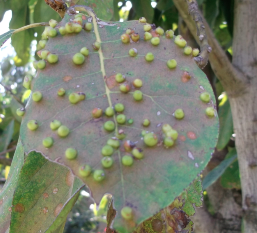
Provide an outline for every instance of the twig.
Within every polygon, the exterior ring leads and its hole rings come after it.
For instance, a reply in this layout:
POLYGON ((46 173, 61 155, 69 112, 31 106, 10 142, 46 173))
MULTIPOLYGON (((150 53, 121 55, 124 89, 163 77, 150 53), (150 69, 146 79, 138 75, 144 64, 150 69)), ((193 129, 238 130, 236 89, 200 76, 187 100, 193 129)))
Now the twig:
POLYGON ((4 155, 9 152, 15 151, 16 147, 12 147, 14 148, 7 149, 6 151, 0 152, 0 156, 4 155))
MULTIPOLYGON (((244 74, 235 67, 232 64, 225 53, 221 46, 220 46, 213 33, 212 30, 200 12, 198 11, 199 15, 200 15, 204 25, 205 29, 206 36, 211 47, 213 51, 209 55, 209 59, 213 70, 215 74, 219 79, 229 95, 231 96, 237 96, 244 93, 248 79, 244 74)), ((197 42, 200 44, 200 40, 196 33, 196 28, 193 19, 189 16, 188 11, 188 4, 185 4, 185 0, 173 0, 173 1, 181 16, 197 42)))
POLYGON ((42 26, 49 26, 49 23, 45 22, 41 22, 43 23, 36 23, 25 26, 15 30, 13 33, 14 34, 16 34, 17 33, 28 29, 37 27, 42 26))

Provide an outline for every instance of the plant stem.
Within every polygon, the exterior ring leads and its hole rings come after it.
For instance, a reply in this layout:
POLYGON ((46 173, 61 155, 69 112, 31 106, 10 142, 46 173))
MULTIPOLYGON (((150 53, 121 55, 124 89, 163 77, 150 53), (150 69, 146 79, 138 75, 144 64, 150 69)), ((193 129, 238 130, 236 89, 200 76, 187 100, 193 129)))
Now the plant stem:
POLYGON ((16 34, 17 33, 28 29, 37 27, 42 26, 49 26, 49 23, 45 22, 41 22, 43 23, 36 23, 25 26, 15 30, 13 33, 14 34, 16 34))

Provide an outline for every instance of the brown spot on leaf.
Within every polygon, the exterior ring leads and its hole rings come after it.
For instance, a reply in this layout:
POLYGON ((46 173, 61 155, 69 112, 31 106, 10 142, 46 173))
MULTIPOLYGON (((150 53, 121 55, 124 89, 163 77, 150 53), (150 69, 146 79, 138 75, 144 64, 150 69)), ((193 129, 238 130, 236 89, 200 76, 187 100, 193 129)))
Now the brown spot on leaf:
POLYGON ((192 140, 195 140, 197 138, 195 133, 191 131, 190 130, 187 134, 188 138, 192 140))
POLYGON ((54 188, 53 190, 53 194, 57 194, 58 192, 58 188, 54 188))
POLYGON ((54 211, 54 216, 56 217, 60 212, 63 206, 63 204, 61 203, 59 204, 58 204, 54 211))
POLYGON ((3 201, 1 198, 0 203, 1 206, 3 202, 3 201))
POLYGON ((115 75, 113 75, 107 78, 106 79, 106 84, 110 90, 111 89, 114 88, 114 87, 120 85, 116 82, 115 75))
POLYGON ((66 180, 65 178, 66 183, 69 187, 72 186, 74 179, 74 177, 71 171, 68 171, 66 175, 66 180))
POLYGON ((48 208, 46 207, 43 208, 43 212, 44 214, 48 213, 48 208))
POLYGON ((43 195, 43 199, 45 199, 49 197, 48 193, 44 193, 43 195))
POLYGON ((179 136, 180 141, 184 141, 182 142, 186 141, 186 137, 182 135, 179 136))
POLYGON ((184 72, 181 78, 182 82, 184 83, 188 82, 191 78, 190 74, 188 73, 190 72, 185 71, 184 72))
POLYGON ((66 76, 64 77, 63 78, 64 83, 65 82, 68 82, 73 79, 72 78, 71 76, 66 76))
POLYGON ((19 203, 15 205, 14 208, 15 211, 21 213, 23 213, 25 209, 24 205, 20 203, 19 203))

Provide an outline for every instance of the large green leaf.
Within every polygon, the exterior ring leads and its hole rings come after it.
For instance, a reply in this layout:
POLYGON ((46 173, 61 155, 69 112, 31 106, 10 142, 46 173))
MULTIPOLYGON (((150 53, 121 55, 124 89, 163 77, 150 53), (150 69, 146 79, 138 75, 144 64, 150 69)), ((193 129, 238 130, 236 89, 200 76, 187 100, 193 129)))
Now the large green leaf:
POLYGON ((226 158, 216 167, 210 172, 207 174, 203 181, 203 189, 205 190, 220 178, 226 170, 235 160, 237 158, 236 149, 232 149, 228 154, 226 158))
POLYGON ((113 4, 113 0, 103 0, 105 1, 99 0, 76 0, 76 4, 79 5, 83 5, 91 7, 100 19, 104 20, 108 20, 112 19, 114 12, 113 4))
MULTIPOLYGON (((94 30, 90 32, 83 31, 78 34, 71 34, 49 39, 46 49, 51 52, 59 55, 59 61, 56 65, 47 63, 46 68, 38 73, 32 84, 32 90, 42 92, 44 98, 39 102, 33 102, 31 98, 28 103, 21 127, 21 137, 24 144, 26 153, 34 150, 40 152, 50 160, 68 167, 87 184, 95 201, 99 203, 104 194, 109 193, 113 195, 114 205, 118 212, 113 226, 120 232, 130 232, 132 228, 168 205, 176 198, 205 167, 210 158, 216 143, 218 132, 218 119, 217 114, 212 118, 206 117, 205 112, 206 107, 215 107, 215 98, 211 87, 204 73, 200 70, 191 57, 184 55, 183 50, 176 45, 172 39, 161 36, 160 46, 155 46, 141 39, 136 43, 123 44, 120 39, 126 28, 133 28, 143 38, 144 34, 143 25, 137 21, 102 25, 98 25, 93 17, 94 30), (79 168, 82 164, 87 163, 94 169, 103 169, 101 165, 101 149, 111 137, 120 137, 121 129, 124 133, 125 138, 120 139, 121 148, 113 152, 114 165, 109 169, 104 169, 105 179, 101 182, 96 182, 92 175, 87 178, 80 177, 79 168), (112 119, 105 116, 96 119, 92 118, 91 111, 95 108, 100 108, 104 110, 108 107, 112 107, 119 102, 125 105, 124 114, 135 122, 117 126, 116 119, 117 113, 112 119), (127 83, 131 84, 138 77, 144 82, 141 90, 144 94, 142 101, 134 101, 133 96, 135 88, 131 86, 131 90, 128 94, 124 94, 119 91, 119 85, 115 80, 115 74, 119 72, 126 76, 127 83), (134 160, 133 166, 127 167, 121 164, 121 157, 131 152, 126 152, 123 145, 128 140, 134 142, 138 148, 142 148, 146 157, 141 160, 134 160), (163 146, 162 125, 166 123, 178 131, 179 136, 175 146, 168 149, 163 146), (60 138, 48 125, 55 119, 59 120, 70 129, 70 134, 65 138, 60 138), (72 64, 72 56, 86 45, 91 52, 82 66, 72 64), (142 130, 146 130, 155 133, 159 141, 158 145, 150 148, 143 143, 142 130), (120 210, 127 205, 133 207, 134 217, 133 222, 126 223, 121 217, 120 210), (86 94, 86 99, 76 104, 70 104, 68 95, 74 92, 82 92, 86 94), (65 150, 70 147, 75 148, 78 153, 77 158, 71 161, 65 158, 65 150), (103 124, 110 120, 115 122, 115 132, 108 132, 103 129, 103 124), (49 149, 43 148, 42 141, 46 137, 53 137, 54 145, 49 149), (28 121, 33 119, 37 120, 39 128, 35 131, 28 131, 27 126, 28 121), (182 108, 185 113, 184 119, 178 120, 172 115, 177 108, 182 108), (203 91, 210 93, 211 101, 207 103, 202 102, 199 97, 203 91), (176 69, 170 70, 165 63, 174 57, 178 64, 176 69), (155 57, 154 62, 146 62, 145 55, 151 51, 155 57), (139 54, 135 57, 130 57, 127 52, 132 48, 136 48, 139 54), (92 45, 98 39, 102 47, 98 52, 93 49, 92 45), (58 88, 63 88, 67 91, 64 97, 57 97, 58 88), (151 122, 150 127, 143 127, 142 123, 145 118, 149 118, 151 122), (184 78, 187 71, 191 75, 189 80, 184 78)), ((71 19, 67 14, 65 18, 58 26, 63 25, 71 19)))
POLYGON ((24 162, 24 152, 23 147, 20 141, 19 140, 14 157, 12 161, 12 165, 6 182, 2 190, 0 190, 0 233, 7 233, 10 225, 12 206, 12 199, 15 189, 16 189, 19 177, 19 174, 24 162))
MULTIPOLYGON (((77 197, 77 194, 73 199, 72 197, 79 191, 83 184, 78 178, 75 178, 69 169, 52 162, 43 157, 40 153, 34 152, 30 152, 26 158, 25 162, 19 177, 12 204, 12 215, 11 220, 10 233, 23 232, 29 233, 40 232, 45 232, 53 223, 57 216, 61 213, 62 217, 66 216, 71 208, 68 200, 72 198, 73 205, 77 197), (68 208, 64 206, 68 204, 68 208), (62 208, 65 211, 62 213, 62 208)), ((59 221, 55 222, 55 226, 59 226, 59 221)))
POLYGON ((227 145, 232 135, 233 131, 233 123, 232 114, 229 101, 228 99, 222 106, 220 106, 219 110, 220 128, 220 132, 217 145, 217 149, 220 150, 224 149, 227 145))
POLYGON ((136 12, 138 18, 139 16, 139 18, 144 16, 149 22, 152 22, 154 14, 154 10, 151 5, 151 1, 149 0, 131 0, 131 1, 133 5, 133 8, 136 12))

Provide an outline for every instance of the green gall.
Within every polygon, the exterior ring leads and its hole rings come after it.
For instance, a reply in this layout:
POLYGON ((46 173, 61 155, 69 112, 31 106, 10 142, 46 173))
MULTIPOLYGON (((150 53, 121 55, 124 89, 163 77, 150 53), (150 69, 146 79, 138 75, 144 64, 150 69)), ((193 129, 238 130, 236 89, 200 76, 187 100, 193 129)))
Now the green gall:
POLYGON ((83 21, 82 17, 76 17, 73 21, 74 23, 82 25, 83 21))
POLYGON ((123 83, 125 84, 121 84, 119 88, 121 92, 126 93, 128 93, 130 90, 130 85, 127 83, 123 83))
POLYGON ((112 139, 108 139, 107 144, 108 145, 116 149, 118 149, 120 146, 120 141, 119 140, 115 138, 110 138, 112 139))
POLYGON ((41 36, 42 41, 43 40, 47 40, 48 39, 47 32, 45 29, 41 36))
POLYGON ((202 94, 201 92, 200 98, 203 102, 207 103, 210 102, 210 98, 211 98, 209 93, 207 92, 203 92, 202 94))
POLYGON ((114 105, 116 106, 114 107, 116 112, 123 112, 125 108, 125 107, 122 103, 118 103, 114 105))
POLYGON ((155 46, 159 45, 160 43, 160 38, 158 37, 153 37, 151 40, 151 44, 155 46))
POLYGON ((103 167, 105 168, 109 168, 113 165, 114 161, 111 157, 103 157, 101 161, 103 167))
POLYGON ((84 56, 88 56, 89 54, 89 49, 88 51, 87 47, 83 47, 80 51, 80 53, 84 55, 84 56))
POLYGON ((174 140, 169 137, 165 137, 164 140, 164 146, 167 148, 172 147, 174 144, 174 140))
POLYGON ((154 59, 154 55, 151 53, 147 53, 145 57, 145 60, 149 62, 152 62, 154 59))
POLYGON ((114 115, 114 111, 112 107, 108 107, 107 109, 106 107, 105 114, 106 116, 111 117, 114 115))
POLYGON ((66 92, 64 88, 60 88, 57 93, 59 95, 57 96, 61 96, 65 95, 65 91, 66 92))
POLYGON ((132 208, 128 207, 123 207, 121 211, 121 216, 126 220, 131 220, 133 217, 132 208))
POLYGON ((135 79, 133 82, 133 86, 136 88, 141 88, 143 85, 143 81, 140 79, 135 79))
POLYGON ((177 140, 178 136, 178 132, 175 130, 173 129, 171 130, 167 132, 166 131, 166 136, 172 138, 173 140, 177 140))
POLYGON ((69 99, 70 103, 75 104, 79 102, 80 100, 80 95, 77 93, 72 93, 69 95, 69 99))
POLYGON ((41 40, 40 39, 39 44, 41 48, 45 48, 47 41, 48 40, 41 40))
POLYGON ((33 67, 36 69, 38 69, 37 65, 37 61, 33 61, 33 67))
POLYGON ((206 108, 205 112, 208 117, 214 117, 215 115, 215 111, 213 107, 210 107, 206 108))
POLYGON ((108 145, 106 145, 102 148, 101 152, 103 156, 111 156, 112 155, 114 151, 112 146, 108 145))
POLYGON ((130 155, 126 155, 122 157, 122 164, 125 166, 132 166, 134 161, 132 157, 130 155))
POLYGON ((144 31, 147 32, 151 30, 152 28, 150 24, 146 24, 145 26, 144 24, 144 31))
POLYGON ((52 28, 49 28, 47 32, 47 35, 50 37, 54 37, 58 34, 57 33, 56 29, 52 28))
POLYGON ((85 164, 79 167, 79 175, 82 177, 88 177, 91 173, 92 169, 89 165, 85 164))
POLYGON ((144 135, 144 142, 147 146, 152 147, 156 145, 157 145, 158 141, 158 138, 156 134, 152 133, 146 133, 148 134, 144 135))
POLYGON ((56 20, 52 19, 49 21, 49 23, 50 27, 55 28, 58 23, 56 20))
POLYGON ((115 78, 116 82, 121 83, 125 81, 125 77, 120 73, 117 73, 115 76, 115 78))
POLYGON ((99 42, 95 42, 93 45, 93 49, 97 51, 101 48, 101 44, 99 42))
POLYGON ((92 23, 86 23, 85 26, 85 30, 87 31, 91 31, 93 27, 92 23))
POLYGON ((65 28, 67 33, 73 33, 74 31, 73 24, 70 22, 69 22, 65 24, 65 28))
POLYGON ((151 33, 147 32, 145 32, 144 35, 144 40, 149 41, 147 40, 151 40, 153 36, 152 35, 151 33))
POLYGON ((51 53, 47 50, 43 50, 42 52, 41 50, 41 58, 43 59, 47 59, 47 56, 51 53))
POLYGON ((149 131, 143 130, 141 133, 142 136, 144 137, 148 132, 149 131))
POLYGON ((16 111, 16 113, 17 115, 22 117, 23 115, 24 117, 25 112, 25 108, 21 107, 22 108, 18 108, 16 111))
POLYGON ((52 54, 50 53, 47 57, 47 61, 52 64, 55 63, 57 63, 59 58, 58 59, 58 55, 54 54, 52 54))
POLYGON ((184 49, 184 54, 186 55, 190 55, 192 52, 192 47, 188 46, 187 45, 184 49))
POLYGON ((163 132, 166 133, 172 130, 173 130, 171 126, 168 124, 163 124, 162 129, 163 132))
POLYGON ((176 68, 177 64, 177 61, 174 59, 169 60, 167 62, 167 66, 171 69, 172 69, 176 68))
POLYGON ((27 89, 31 89, 31 85, 32 77, 31 75, 26 75, 23 82, 23 86, 27 89))
POLYGON ((61 122, 57 120, 54 120, 50 122, 50 127, 53 131, 58 129, 61 125, 61 122))
POLYGON ((41 60, 37 62, 37 68, 42 70, 43 69, 45 68, 46 64, 47 63, 43 60, 41 60))
POLYGON ((127 122, 129 124, 133 124, 134 122, 134 120, 132 119, 128 119, 127 122))
POLYGON ((65 155, 65 156, 68 160, 72 160, 76 158, 77 156, 77 150, 73 148, 68 148, 67 150, 66 148, 65 155))
POLYGON ((130 36, 127 34, 123 34, 122 36, 121 34, 121 39, 122 43, 126 44, 130 42, 130 36))
POLYGON ((113 121, 108 121, 104 123, 104 128, 105 130, 110 132, 114 131, 115 127, 115 125, 113 121))
POLYGON ((176 36, 174 41, 176 45, 177 45, 182 48, 184 48, 185 47, 187 43, 183 38, 181 35, 177 35, 179 36, 176 36))
POLYGON ((75 20, 77 18, 82 18, 83 15, 84 17, 84 14, 82 13, 78 13, 74 16, 75 20))
POLYGON ((28 129, 32 131, 36 130, 38 128, 38 124, 36 120, 30 120, 29 122, 28 120, 27 127, 28 129))
POLYGON ((104 111, 100 108, 95 108, 92 110, 92 114, 93 118, 100 118, 102 116, 103 112, 104 111))
POLYGON ((139 41, 140 37, 141 36, 137 33, 132 33, 131 36, 132 41, 136 42, 139 41))
POLYGON ((147 21, 145 17, 141 17, 140 19, 139 17, 139 22, 142 23, 146 23, 147 21))
POLYGON ((174 37, 174 31, 172 30, 167 30, 166 33, 166 38, 170 39, 174 37))
POLYGON ((95 181, 100 182, 104 180, 105 176, 105 174, 103 170, 95 170, 93 174, 93 177, 95 181))
POLYGON ((80 92, 78 93, 79 97, 79 101, 85 100, 86 98, 86 94, 82 92, 80 92))
POLYGON ((76 53, 73 57, 73 60, 74 64, 79 65, 83 64, 85 60, 85 59, 84 55, 80 53, 76 53))
POLYGON ((59 28, 59 32, 61 35, 65 35, 67 32, 65 28, 65 26, 64 28, 63 26, 59 28))
POLYGON ((137 147, 133 148, 132 153, 133 156, 138 159, 142 159, 144 157, 143 150, 139 148, 135 148, 137 147))
POLYGON ((42 142, 42 143, 44 147, 49 148, 53 145, 54 141, 52 137, 49 137, 45 138, 42 142))
POLYGON ((135 101, 141 101, 143 98, 143 93, 141 91, 137 90, 135 92, 134 90, 133 97, 135 101))
POLYGON ((177 109, 174 113, 175 118, 178 119, 183 119, 185 115, 184 116, 184 111, 181 109, 177 109))
POLYGON ((195 48, 196 49, 193 49, 192 53, 194 57, 197 57, 198 56, 200 52, 199 49, 195 48))
POLYGON ((124 130, 121 129, 117 132, 119 133, 115 133, 117 134, 115 135, 117 139, 121 140, 125 139, 126 135, 125 136, 124 130))
POLYGON ((162 36, 164 34, 164 30, 160 27, 157 27, 155 31, 157 31, 155 32, 162 36))
POLYGON ((133 48, 129 50, 129 54, 132 58, 133 57, 137 56, 138 52, 136 48, 133 48))
POLYGON ((118 124, 124 124, 126 121, 126 116, 123 114, 121 114, 117 116, 116 119, 118 124))
POLYGON ((82 25, 78 24, 80 23, 75 23, 75 21, 72 25, 73 31, 76 33, 78 33, 82 31, 82 25))
POLYGON ((151 123, 149 119, 144 119, 143 123, 142 124, 143 126, 148 127, 150 124, 151 123))
POLYGON ((64 125, 62 125, 58 128, 57 133, 60 137, 64 137, 68 136, 68 135, 70 131, 68 127, 64 125))
POLYGON ((130 35, 130 34, 134 33, 134 30, 130 28, 129 27, 126 31, 126 34, 130 35))
POLYGON ((41 92, 37 91, 33 93, 32 96, 33 101, 38 102, 43 98, 41 97, 43 97, 41 92))

